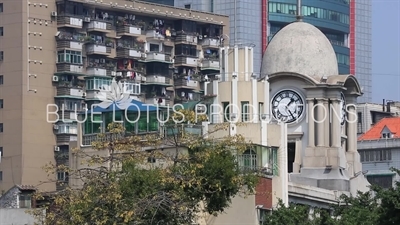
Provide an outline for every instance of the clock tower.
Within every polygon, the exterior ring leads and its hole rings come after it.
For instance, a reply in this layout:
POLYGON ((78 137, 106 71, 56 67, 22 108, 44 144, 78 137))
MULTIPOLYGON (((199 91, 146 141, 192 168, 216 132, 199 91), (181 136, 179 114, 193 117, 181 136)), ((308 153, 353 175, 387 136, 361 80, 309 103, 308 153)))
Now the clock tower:
POLYGON ((312 25, 299 20, 284 27, 274 36, 267 48, 263 58, 262 75, 270 82, 270 93, 271 115, 274 120, 288 123, 288 171, 291 182, 332 190, 357 192, 355 190, 367 190, 368 183, 361 172, 361 165, 357 149, 357 116, 355 106, 356 100, 362 93, 359 83, 354 75, 339 75, 336 55, 330 42, 322 32, 312 25))

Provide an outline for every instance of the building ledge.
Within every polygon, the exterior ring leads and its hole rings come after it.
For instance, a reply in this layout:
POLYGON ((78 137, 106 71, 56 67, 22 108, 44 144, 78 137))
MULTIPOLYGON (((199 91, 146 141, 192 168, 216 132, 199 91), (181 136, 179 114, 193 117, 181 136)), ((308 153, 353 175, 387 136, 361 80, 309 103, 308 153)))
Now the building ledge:
POLYGON ((349 192, 337 191, 329 190, 321 188, 289 182, 288 184, 288 188, 289 196, 292 197, 302 198, 316 202, 328 204, 337 204, 338 200, 338 199, 342 194, 349 195, 351 194, 349 192))

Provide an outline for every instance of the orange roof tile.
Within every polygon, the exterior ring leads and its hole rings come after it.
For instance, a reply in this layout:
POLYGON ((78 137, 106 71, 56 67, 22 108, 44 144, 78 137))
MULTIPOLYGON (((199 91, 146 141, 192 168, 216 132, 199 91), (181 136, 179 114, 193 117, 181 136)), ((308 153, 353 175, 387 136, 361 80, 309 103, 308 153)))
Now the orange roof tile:
POLYGON ((382 119, 377 123, 369 130, 364 134, 359 137, 358 140, 373 140, 380 139, 381 137, 381 133, 385 126, 390 130, 393 136, 392 138, 400 138, 400 117, 394 117, 390 118, 384 118, 382 119))

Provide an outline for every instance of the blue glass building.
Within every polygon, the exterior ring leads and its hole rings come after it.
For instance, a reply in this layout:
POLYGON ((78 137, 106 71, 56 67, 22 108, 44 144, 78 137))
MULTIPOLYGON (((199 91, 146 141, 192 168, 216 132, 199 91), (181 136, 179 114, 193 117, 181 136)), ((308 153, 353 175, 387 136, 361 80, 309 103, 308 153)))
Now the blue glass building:
MULTIPOLYGON (((331 42, 336 53, 337 57, 340 74, 350 74, 350 46, 349 42, 350 24, 350 5, 348 0, 302 0, 302 10, 303 20, 308 23, 312 24, 320 29, 327 37, 331 42)), ((296 20, 297 4, 297 0, 273 0, 268 2, 268 41, 270 41, 274 35, 276 33, 284 26, 296 20)))

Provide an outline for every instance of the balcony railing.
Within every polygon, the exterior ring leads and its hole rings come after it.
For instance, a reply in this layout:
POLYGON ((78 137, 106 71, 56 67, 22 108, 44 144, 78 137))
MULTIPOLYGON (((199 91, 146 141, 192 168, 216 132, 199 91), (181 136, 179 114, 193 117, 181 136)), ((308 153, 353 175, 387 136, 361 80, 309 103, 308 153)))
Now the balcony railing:
POLYGON ((175 87, 187 88, 192 89, 196 89, 198 86, 199 84, 200 83, 194 80, 181 79, 177 79, 174 81, 175 87))
POLYGON ((176 37, 175 42, 179 42, 188 44, 197 45, 198 41, 198 37, 194 35, 180 34, 176 37))
POLYGON ((77 65, 65 63, 58 63, 57 66, 57 73, 74 73, 83 74, 83 65, 77 65))
POLYGON ((109 32, 112 30, 112 25, 109 23, 104 21, 92 20, 88 23, 87 29, 89 30, 87 31, 95 31, 108 33, 109 32))
POLYGON ((102 55, 107 55, 111 54, 111 47, 104 45, 91 43, 86 45, 86 54, 89 55, 95 54, 102 55))
POLYGON ((67 83, 60 83, 60 86, 57 87, 57 96, 73 96, 82 98, 84 94, 83 93, 83 89, 80 87, 69 87, 69 84, 67 83), (64 84, 66 86, 61 86, 64 84))
POLYGON ((125 48, 117 48, 116 56, 119 58, 142 58, 142 52, 138 50, 125 48))
POLYGON ((221 43, 219 39, 215 38, 205 38, 202 43, 203 48, 204 47, 208 47, 219 48, 221 45, 221 43))
POLYGON ((147 53, 146 54, 146 61, 156 61, 171 62, 171 58, 170 56, 165 54, 161 52, 149 52, 147 53))
POLYGON ((112 76, 113 74, 111 70, 108 70, 104 68, 91 67, 87 67, 89 68, 86 68, 86 73, 87 75, 102 76, 112 76))
POLYGON ((141 35, 141 31, 142 31, 140 27, 135 26, 131 25, 121 25, 117 27, 117 35, 120 36, 133 36, 135 37, 141 35))
POLYGON ((203 59, 202 64, 202 69, 206 69, 210 68, 211 69, 215 69, 219 70, 220 68, 220 64, 219 59, 203 59))
MULTIPOLYGON (((156 75, 148 75, 141 81, 144 81, 149 84, 170 84, 170 78, 164 77, 166 76, 156 75)), ((142 79, 143 77, 144 78, 143 76, 142 79)))
POLYGON ((146 33, 146 38, 153 39, 164 40, 165 38, 165 36, 159 32, 155 30, 147 30, 146 33))
POLYGON ((82 51, 83 47, 83 42, 78 41, 74 40, 58 40, 57 43, 57 48, 62 49, 66 48, 68 49, 72 49, 82 51))
POLYGON ((193 56, 176 56, 175 59, 174 63, 177 64, 179 64, 193 67, 197 67, 199 63, 197 62, 199 62, 197 57, 193 56))
POLYGON ((57 19, 57 25, 60 27, 68 27, 77 28, 81 29, 83 26, 83 19, 81 18, 76 17, 72 16, 58 16, 57 19))

